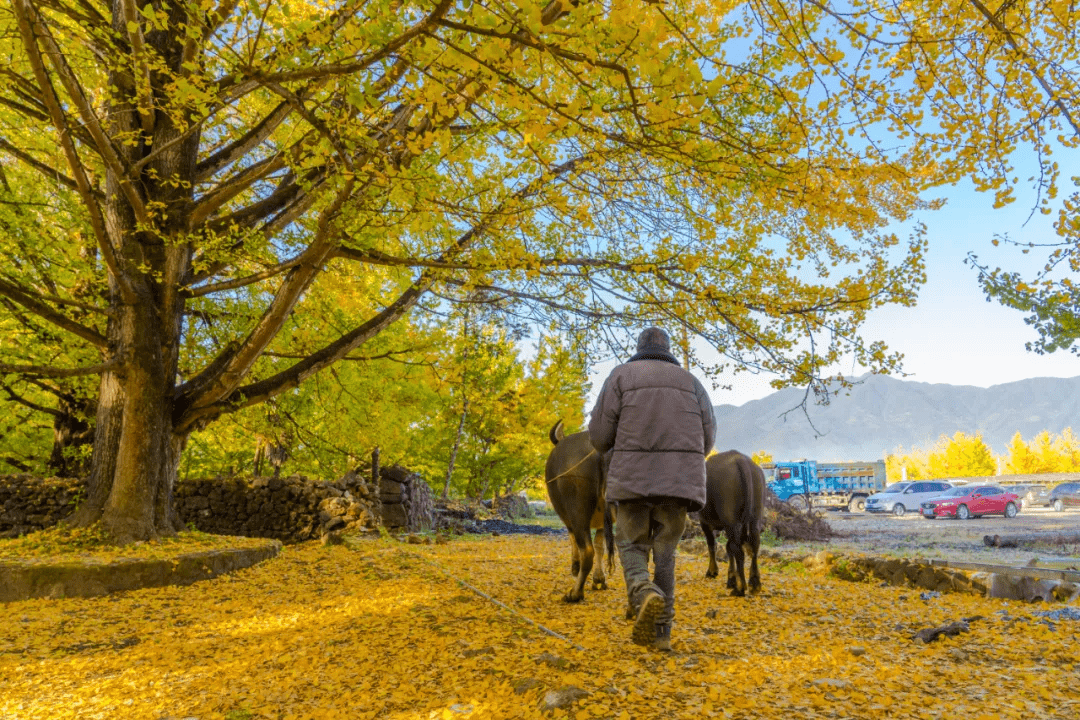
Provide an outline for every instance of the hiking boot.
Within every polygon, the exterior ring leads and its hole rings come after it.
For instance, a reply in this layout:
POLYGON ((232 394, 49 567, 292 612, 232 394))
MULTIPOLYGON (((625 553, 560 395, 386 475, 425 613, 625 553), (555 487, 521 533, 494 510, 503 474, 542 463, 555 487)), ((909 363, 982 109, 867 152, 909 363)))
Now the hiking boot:
POLYGON ((655 642, 654 646, 657 651, 669 652, 672 650, 670 637, 671 631, 671 624, 657 624, 655 627, 655 642))
POLYGON ((656 622, 665 609, 665 600, 662 595, 654 591, 648 591, 643 598, 632 631, 632 642, 638 645, 647 646, 653 645, 656 639, 655 630, 656 622))

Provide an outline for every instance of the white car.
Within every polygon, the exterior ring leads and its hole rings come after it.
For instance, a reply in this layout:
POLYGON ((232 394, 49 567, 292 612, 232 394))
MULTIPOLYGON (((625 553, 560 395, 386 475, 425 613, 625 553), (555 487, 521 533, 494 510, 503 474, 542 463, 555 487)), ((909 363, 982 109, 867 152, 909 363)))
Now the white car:
POLYGON ((911 481, 894 483, 877 493, 870 495, 866 502, 865 511, 873 513, 892 513, 898 517, 902 516, 908 511, 918 512, 923 501, 930 499, 953 487, 950 482, 936 481, 911 481))

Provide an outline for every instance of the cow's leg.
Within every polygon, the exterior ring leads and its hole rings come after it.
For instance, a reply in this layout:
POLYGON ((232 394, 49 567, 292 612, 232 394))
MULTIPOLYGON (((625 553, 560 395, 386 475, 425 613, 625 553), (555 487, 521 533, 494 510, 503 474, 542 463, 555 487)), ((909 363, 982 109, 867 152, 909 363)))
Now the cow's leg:
POLYGON ((730 532, 726 546, 729 559, 728 568, 728 587, 732 590, 731 595, 740 597, 746 594, 746 583, 744 571, 744 556, 741 539, 738 532, 730 532))
POLYGON ((704 533, 709 553, 709 566, 705 577, 712 578, 718 577, 719 573, 718 565, 716 559, 716 539, 714 531, 711 525, 702 522, 701 527, 704 533))
POLYGON ((577 526, 572 533, 580 563, 580 568, 571 591, 564 596, 564 601, 572 603, 579 602, 584 599, 584 585, 593 567, 594 555, 593 547, 590 538, 590 530, 587 525, 583 528, 577 526))
POLYGON ((593 586, 593 590, 603 589, 607 589, 605 573, 603 569, 604 545, 604 529, 595 529, 593 542, 594 556, 594 563, 592 576, 593 586))
POLYGON ((750 557, 749 590, 750 594, 756 594, 760 592, 761 588, 761 584, 758 563, 758 556, 760 548, 760 530, 754 522, 748 530, 747 535, 747 540, 744 546, 750 557))
POLYGON ((735 556, 732 551, 731 534, 731 529, 725 529, 726 540, 725 549, 728 564, 727 573, 727 588, 733 590, 737 588, 737 572, 735 556))
POLYGON ((571 574, 576 577, 579 573, 580 569, 580 555, 577 543, 571 531, 569 539, 570 540, 572 560, 571 569, 571 574))

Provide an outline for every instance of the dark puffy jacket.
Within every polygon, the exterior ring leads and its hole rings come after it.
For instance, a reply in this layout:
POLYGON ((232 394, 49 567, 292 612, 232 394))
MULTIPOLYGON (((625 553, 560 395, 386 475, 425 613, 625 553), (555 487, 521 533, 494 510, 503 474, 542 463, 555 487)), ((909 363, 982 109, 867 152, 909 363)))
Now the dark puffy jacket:
POLYGON ((605 382, 592 412, 589 428, 591 443, 601 454, 614 449, 607 477, 607 500, 614 501, 653 498, 676 498, 684 500, 691 511, 700 510, 705 504, 705 458, 714 443, 715 423, 712 405, 707 393, 700 382, 676 363, 658 359, 635 359, 615 368, 605 382))

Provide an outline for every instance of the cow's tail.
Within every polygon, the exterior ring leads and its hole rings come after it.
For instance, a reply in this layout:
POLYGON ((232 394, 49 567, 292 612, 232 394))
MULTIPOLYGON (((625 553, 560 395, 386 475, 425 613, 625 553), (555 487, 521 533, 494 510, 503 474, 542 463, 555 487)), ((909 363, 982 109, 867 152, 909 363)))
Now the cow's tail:
POLYGON ((741 477, 744 500, 741 515, 739 520, 744 532, 754 523, 757 511, 755 500, 752 460, 744 456, 739 458, 737 465, 741 477))
POLYGON ((549 432, 549 439, 553 445, 557 445, 564 437, 563 426, 563 422, 560 418, 549 432))
POLYGON ((605 503, 604 514, 604 535, 607 555, 606 572, 611 575, 614 571, 615 563, 614 515, 613 505, 609 505, 605 503))
POLYGON ((603 509, 603 526, 606 551, 606 571, 609 575, 614 572, 615 559, 614 518, 615 504, 606 502, 606 467, 601 453, 600 465, 599 501, 603 509))

